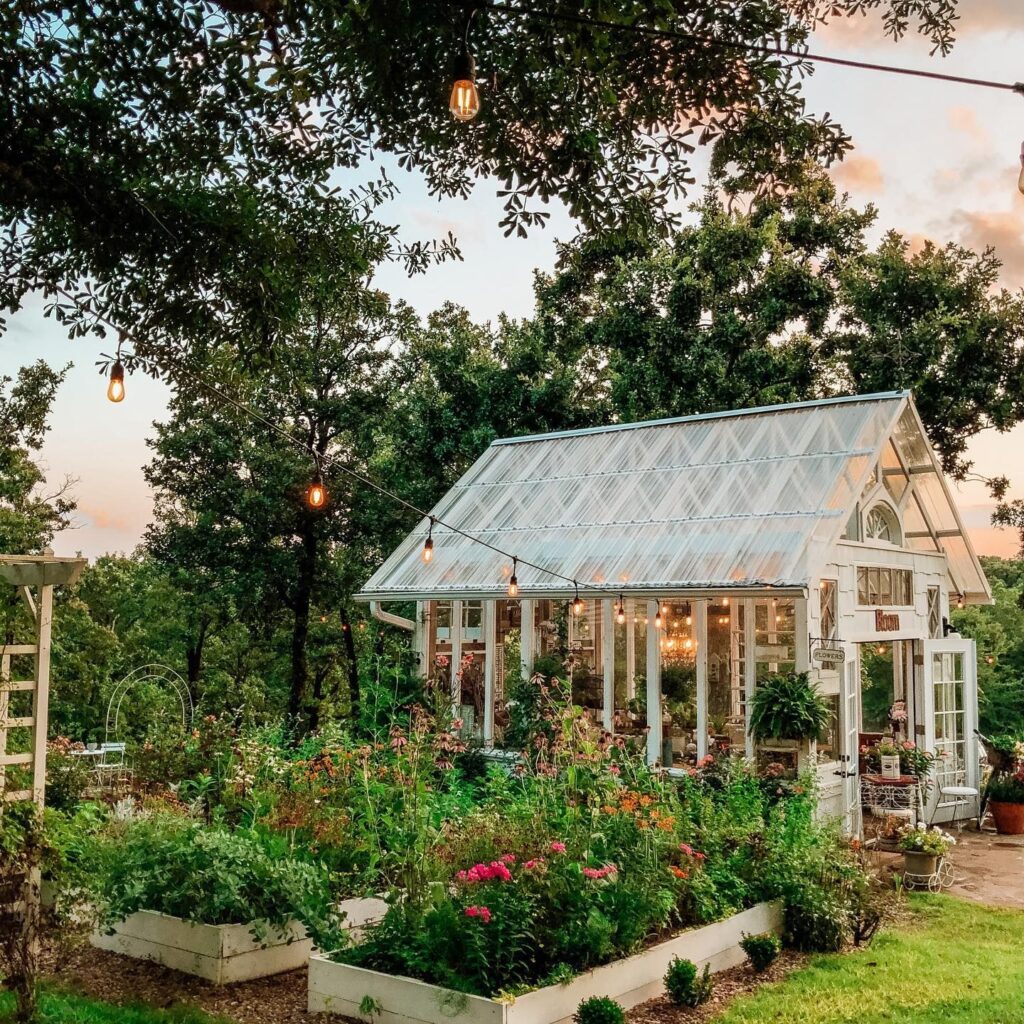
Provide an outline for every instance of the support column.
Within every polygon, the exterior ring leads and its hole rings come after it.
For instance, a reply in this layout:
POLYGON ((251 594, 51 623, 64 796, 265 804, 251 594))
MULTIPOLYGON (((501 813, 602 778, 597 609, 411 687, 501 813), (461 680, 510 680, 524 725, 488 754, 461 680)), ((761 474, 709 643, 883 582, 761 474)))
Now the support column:
POLYGON ((630 598, 626 603, 627 622, 626 627, 626 698, 627 702, 635 698, 636 652, 636 622, 638 603, 630 598))
POLYGON ((802 673, 810 670, 808 611, 808 603, 806 598, 795 598, 794 603, 794 619, 795 673, 802 673))
POLYGON ((536 659, 536 641, 537 637, 535 625, 535 600, 525 600, 520 601, 521 617, 521 638, 520 642, 521 650, 521 668, 523 679, 530 679, 536 659))
POLYGON ((33 801, 40 807, 44 806, 46 771, 47 739, 53 590, 52 585, 43 584, 39 589, 36 616, 37 636, 36 640, 37 646, 35 684, 33 704, 33 801))
POLYGON ((648 732, 647 739, 647 759, 649 764, 654 764, 661 758, 662 736, 662 718, 660 632, 653 624, 659 608, 657 601, 649 601, 647 615, 648 620, 647 637, 647 671, 646 675, 648 732))
POLYGON ((614 682, 615 652, 614 612, 612 600, 606 599, 601 602, 602 610, 602 675, 603 679, 602 724, 605 731, 612 732, 614 728, 614 711, 615 703, 614 682))
POLYGON ((463 606, 462 600, 453 600, 451 607, 451 652, 450 681, 453 713, 458 716, 461 703, 461 684, 459 673, 461 667, 462 651, 463 606))
POLYGON ((754 760, 754 741, 749 729, 750 709, 756 685, 756 637, 755 600, 745 599, 742 603, 744 622, 744 723, 745 751, 747 759, 754 760))
POLYGON ((697 730, 696 743, 698 760, 706 756, 708 752, 708 638, 707 619, 708 603, 705 599, 693 602, 696 650, 695 655, 696 683, 696 724, 697 730))
POLYGON ((482 728, 484 747, 490 749, 494 741, 494 711, 497 645, 497 609, 495 601, 485 601, 483 607, 483 625, 485 648, 483 721, 482 728))

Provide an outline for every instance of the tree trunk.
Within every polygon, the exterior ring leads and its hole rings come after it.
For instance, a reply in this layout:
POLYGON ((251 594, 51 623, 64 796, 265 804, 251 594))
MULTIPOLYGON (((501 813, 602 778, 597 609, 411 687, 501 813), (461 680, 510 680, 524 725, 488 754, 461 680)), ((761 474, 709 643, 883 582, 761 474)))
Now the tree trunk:
POLYGON ((307 731, 308 723, 301 721, 308 671, 306 652, 309 629, 309 618, 316 568, 318 547, 313 525, 310 521, 303 537, 299 557, 297 585, 293 604, 294 618, 292 641, 290 689, 288 711, 292 728, 298 736, 307 731))
POLYGON ((186 643, 186 652, 187 681, 192 691, 196 692, 201 669, 205 641, 209 627, 209 622, 205 617, 199 626, 194 640, 190 643, 186 643))
POLYGON ((343 630, 345 649, 348 662, 349 712, 349 717, 352 724, 357 727, 360 709, 360 692, 357 660, 352 625, 346 608, 342 606, 340 614, 343 630))

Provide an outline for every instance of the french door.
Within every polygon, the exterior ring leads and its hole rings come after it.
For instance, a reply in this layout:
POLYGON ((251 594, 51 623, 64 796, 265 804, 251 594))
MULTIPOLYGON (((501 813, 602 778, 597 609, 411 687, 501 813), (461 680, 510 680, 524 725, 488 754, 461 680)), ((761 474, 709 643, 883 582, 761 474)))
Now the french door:
POLYGON ((841 673, 840 708, 841 749, 839 774, 843 781, 844 828, 849 835, 859 835, 862 827, 859 764, 860 713, 859 706, 859 660, 853 659, 842 666, 841 673))
POLYGON ((941 792, 942 787, 957 786, 978 787, 978 741, 975 733, 977 705, 976 648, 974 641, 961 638, 924 640, 923 702, 926 749, 936 756, 931 778, 932 782, 928 811, 938 822, 952 817, 953 801, 943 798, 941 792))

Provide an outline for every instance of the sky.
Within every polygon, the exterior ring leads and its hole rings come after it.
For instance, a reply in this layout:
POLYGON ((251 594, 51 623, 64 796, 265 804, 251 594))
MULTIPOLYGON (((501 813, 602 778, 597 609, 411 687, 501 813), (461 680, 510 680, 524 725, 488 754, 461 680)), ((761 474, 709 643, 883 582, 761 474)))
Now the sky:
MULTIPOLYGON (((992 244, 1003 262, 1003 284, 1014 290, 1024 287, 1024 196, 1017 191, 1020 146, 1024 133, 1024 98, 1008 93, 820 65, 805 86, 809 111, 830 113, 852 135, 856 149, 831 173, 856 204, 874 203, 879 212, 875 235, 896 228, 918 246, 926 237, 941 243, 953 240, 979 249, 992 244)), ((151 514, 152 500, 141 469, 151 457, 145 441, 166 411, 166 386, 142 376, 129 377, 125 402, 110 404, 94 363, 109 346, 96 338, 68 340, 58 325, 44 316, 41 302, 30 300, 0 337, 0 375, 13 375, 20 366, 42 357, 55 366, 73 364, 56 402, 42 459, 50 489, 70 476, 78 506, 74 526, 56 537, 54 551, 64 555, 131 551, 141 539, 151 514)), ((470 200, 430 198, 420 180, 387 165, 402 194, 382 212, 382 220, 398 225, 405 240, 439 237, 450 229, 458 238, 465 262, 443 265, 410 280, 398 267, 387 267, 377 276, 378 285, 426 314, 446 300, 464 305, 477 320, 494 320, 502 311, 516 318, 531 314, 533 272, 554 267, 556 240, 571 238, 576 228, 565 212, 555 209, 549 225, 526 239, 506 238, 498 226, 502 208, 493 182, 480 182, 470 200)), ((926 41, 911 37, 896 44, 883 37, 874 16, 838 21, 816 33, 812 48, 819 52, 1009 81, 1024 79, 1024 0, 961 0, 958 41, 950 57, 930 57, 926 41)), ((969 448, 979 476, 1008 475, 1013 483, 1010 497, 1024 497, 1024 425, 1008 434, 982 433, 969 448)), ((969 482, 955 487, 956 499, 978 553, 1010 556, 1018 549, 1016 533, 990 527, 991 502, 983 485, 969 482)))

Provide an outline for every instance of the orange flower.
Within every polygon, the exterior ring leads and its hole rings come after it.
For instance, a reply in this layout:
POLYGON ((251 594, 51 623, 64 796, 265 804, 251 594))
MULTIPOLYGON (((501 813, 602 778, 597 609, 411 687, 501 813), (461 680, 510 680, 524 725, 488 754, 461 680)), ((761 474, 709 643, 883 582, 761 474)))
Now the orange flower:
POLYGON ((685 879, 689 876, 687 871, 675 865, 670 865, 669 869, 674 876, 679 879, 685 879))
POLYGON ((611 805, 607 805, 601 808, 602 813, 609 815, 613 815, 618 813, 617 808, 611 805))

